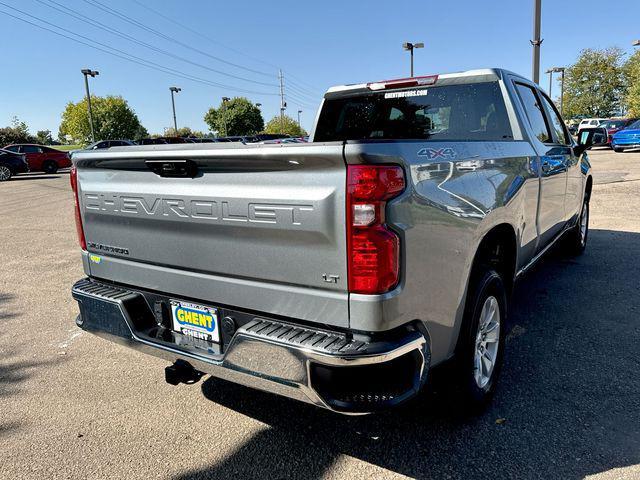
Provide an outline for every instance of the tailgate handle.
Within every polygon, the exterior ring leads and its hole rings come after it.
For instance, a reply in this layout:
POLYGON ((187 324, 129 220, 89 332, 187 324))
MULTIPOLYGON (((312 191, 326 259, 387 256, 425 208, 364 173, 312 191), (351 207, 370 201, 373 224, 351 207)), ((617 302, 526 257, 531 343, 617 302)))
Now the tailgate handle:
POLYGON ((195 177, 198 171, 197 164, 191 160, 147 160, 145 162, 146 166, 156 174, 162 177, 186 177, 191 178, 195 177))

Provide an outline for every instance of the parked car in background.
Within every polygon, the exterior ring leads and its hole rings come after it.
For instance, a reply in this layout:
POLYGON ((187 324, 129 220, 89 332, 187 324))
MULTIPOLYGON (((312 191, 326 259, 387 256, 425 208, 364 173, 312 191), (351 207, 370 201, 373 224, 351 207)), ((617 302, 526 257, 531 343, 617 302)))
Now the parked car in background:
POLYGON ((119 140, 103 140, 95 142, 87 146, 84 150, 91 150, 104 149, 112 147, 121 146, 133 146, 137 144, 130 140, 125 140, 121 139, 119 140))
POLYGON ((621 130, 623 130, 628 127, 634 123, 639 120, 636 118, 628 118, 626 119, 612 119, 603 124, 602 126, 607 129, 608 134, 607 143, 608 146, 611 146, 613 137, 614 134, 621 130))
POLYGON ((196 143, 193 138, 174 137, 158 137, 154 138, 146 138, 142 139, 137 143, 140 145, 149 145, 172 144, 196 143))
POLYGON ((572 119, 568 121, 567 120, 566 125, 570 134, 575 136, 578 132, 578 128, 580 121, 581 120, 576 119, 572 119))
POLYGON ((614 151, 620 153, 624 152, 625 149, 640 148, 640 119, 614 134, 612 140, 611 145, 614 151))
POLYGON ((593 128, 598 127, 604 123, 608 121, 608 119, 598 118, 586 118, 581 121, 578 127, 578 132, 585 128, 593 128))
POLYGON ((56 173, 59 169, 72 166, 69 154, 46 146, 34 144, 14 144, 4 147, 5 150, 25 155, 29 166, 30 171, 43 171, 47 173, 56 173))
POLYGON ((21 173, 26 173, 30 170, 25 156, 8 150, 0 149, 0 182, 7 181, 14 175, 21 173))
POLYGON ((250 136, 235 136, 219 137, 215 139, 218 142, 237 142, 250 143, 254 143, 259 141, 259 138, 257 136, 253 136, 249 135, 250 136))

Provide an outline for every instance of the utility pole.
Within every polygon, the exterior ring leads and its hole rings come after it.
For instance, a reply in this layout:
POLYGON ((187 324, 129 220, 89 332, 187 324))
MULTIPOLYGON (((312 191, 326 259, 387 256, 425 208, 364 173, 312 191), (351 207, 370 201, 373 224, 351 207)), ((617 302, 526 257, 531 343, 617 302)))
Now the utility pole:
POLYGON ((297 116, 298 123, 298 127, 301 128, 301 116, 302 110, 299 109, 297 112, 298 118, 297 116))
POLYGON ((180 92, 181 88, 173 86, 170 88, 172 104, 173 114, 174 128, 174 132, 176 136, 178 135, 175 105, 174 94, 180 92))
POLYGON ((224 136, 227 137, 228 135, 227 125, 226 110, 226 103, 231 99, 228 97, 222 97, 222 101, 223 119, 225 134, 224 136))
POLYGON ((86 93, 88 109, 89 120, 91 133, 91 138, 92 142, 95 142, 95 136, 93 120, 92 115, 92 110, 90 94, 88 80, 88 76, 95 78, 99 73, 98 71, 94 71, 90 69, 82 69, 81 72, 84 76, 86 93))
POLYGON ((286 103, 284 93, 284 77, 281 69, 279 72, 280 96, 281 101, 280 108, 280 115, 281 133, 284 133, 284 112, 287 106, 286 103))
POLYGON ((410 52, 410 77, 414 77, 414 49, 420 48, 424 48, 424 43, 416 43, 406 42, 404 43, 403 44, 403 49, 410 52))
POLYGON ((530 41, 533 47, 532 72, 532 78, 535 83, 539 85, 540 55, 540 47, 543 41, 540 37, 541 35, 541 0, 534 0, 534 39, 530 41))

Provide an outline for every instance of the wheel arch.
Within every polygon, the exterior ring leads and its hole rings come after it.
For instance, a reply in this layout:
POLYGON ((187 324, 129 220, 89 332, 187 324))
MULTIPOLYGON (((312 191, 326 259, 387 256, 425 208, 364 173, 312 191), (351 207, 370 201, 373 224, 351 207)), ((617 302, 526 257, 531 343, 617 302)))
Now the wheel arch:
POLYGON ((477 247, 471 267, 469 278, 469 283, 471 283, 474 276, 480 267, 484 266, 488 266, 499 272, 509 295, 512 292, 516 273, 517 257, 517 235, 513 226, 508 223, 501 223, 491 228, 482 238, 477 247))

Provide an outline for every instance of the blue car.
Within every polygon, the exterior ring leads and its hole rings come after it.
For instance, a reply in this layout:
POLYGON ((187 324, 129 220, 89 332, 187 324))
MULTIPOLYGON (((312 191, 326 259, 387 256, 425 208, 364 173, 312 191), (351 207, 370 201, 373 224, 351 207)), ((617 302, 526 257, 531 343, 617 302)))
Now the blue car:
POLYGON ((622 152, 626 149, 636 148, 640 148, 640 119, 627 127, 623 130, 621 130, 614 134, 612 140, 612 147, 615 152, 622 152))

